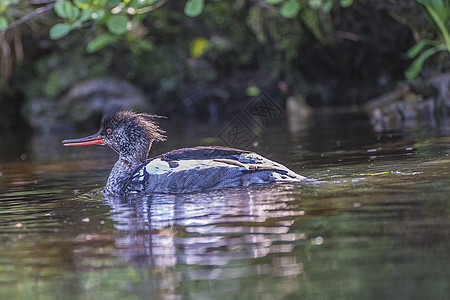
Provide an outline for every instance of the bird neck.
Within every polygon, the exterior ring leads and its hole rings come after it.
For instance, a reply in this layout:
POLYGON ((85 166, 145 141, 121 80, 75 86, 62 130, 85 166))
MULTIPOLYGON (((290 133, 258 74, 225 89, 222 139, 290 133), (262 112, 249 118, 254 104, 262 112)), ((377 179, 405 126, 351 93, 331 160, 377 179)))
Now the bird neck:
POLYGON ((125 188, 131 177, 137 169, 139 167, 146 162, 153 140, 149 139, 148 141, 141 142, 138 146, 134 147, 123 147, 122 151, 114 150, 119 153, 119 158, 113 167, 108 178, 104 191, 107 193, 117 195, 121 195, 125 193, 125 188))
POLYGON ((117 195, 121 195, 124 191, 129 179, 134 173, 139 166, 143 164, 141 163, 143 162, 131 161, 121 156, 120 156, 118 161, 116 162, 111 171, 104 189, 106 193, 117 195))

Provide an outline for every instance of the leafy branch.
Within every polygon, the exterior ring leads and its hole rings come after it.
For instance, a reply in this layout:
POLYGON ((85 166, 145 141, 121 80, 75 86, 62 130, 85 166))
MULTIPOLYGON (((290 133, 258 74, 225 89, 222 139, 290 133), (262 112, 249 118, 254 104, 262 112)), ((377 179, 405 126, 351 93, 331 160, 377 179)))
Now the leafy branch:
MULTIPOLYGON (((267 3, 275 5, 280 5, 280 13, 283 17, 287 19, 296 17, 303 7, 308 7, 312 9, 319 9, 325 12, 330 12, 333 8, 336 1, 330 0, 304 0, 298 1, 300 0, 266 0, 267 3)), ((339 5, 344 8, 351 6, 353 4, 353 0, 338 0, 339 5)))
MULTIPOLYGON (((51 3, 46 6, 38 8, 26 15, 8 24, 6 17, 0 16, 0 32, 5 32, 26 22, 35 17, 39 15, 47 12, 53 9, 55 4, 50 2, 55 2, 53 1, 49 1, 45 3, 51 3)), ((41 4, 41 2, 40 2, 36 4, 41 4)))
MULTIPOLYGON (((62 20, 49 29, 49 37, 55 41, 68 35, 71 31, 86 27, 93 28, 96 35, 87 45, 87 52, 94 52, 120 40, 125 39, 131 44, 137 45, 144 50, 148 50, 153 47, 150 41, 141 38, 135 34, 141 26, 145 15, 163 6, 169 0, 32 0, 25 4, 17 0, 3 0, 0 6, 0 31, 4 32, 23 23, 40 14, 53 10, 62 20), (36 5, 45 5, 34 10, 15 21, 11 13, 13 7, 24 6, 28 9, 36 5)), ((351 6, 354 0, 264 0, 268 4, 279 9, 280 15, 284 18, 289 19, 301 14, 306 24, 318 39, 325 43, 327 39, 324 35, 316 18, 312 13, 312 9, 324 13, 329 13, 336 4, 345 7, 351 6)), ((185 0, 184 13, 190 17, 196 17, 203 13, 206 0, 185 0)))
POLYGON ((424 6, 431 17, 432 21, 437 27, 438 34, 440 34, 441 38, 437 40, 423 39, 408 50, 407 55, 410 58, 414 60, 405 72, 405 76, 408 80, 412 80, 416 78, 420 72, 425 61, 433 55, 439 52, 446 51, 450 53, 450 35, 448 30, 450 19, 450 7, 444 4, 444 0, 415 0, 424 6))

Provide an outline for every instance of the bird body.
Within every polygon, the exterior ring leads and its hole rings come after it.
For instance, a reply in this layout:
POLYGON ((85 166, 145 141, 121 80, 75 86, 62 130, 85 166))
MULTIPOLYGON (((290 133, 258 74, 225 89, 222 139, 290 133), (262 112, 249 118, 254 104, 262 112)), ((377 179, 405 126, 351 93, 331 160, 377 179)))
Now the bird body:
POLYGON ((153 141, 165 141, 164 133, 153 120, 158 117, 146 114, 138 114, 128 111, 114 109, 105 113, 102 119, 100 130, 97 134, 85 138, 62 141, 65 146, 74 146, 100 144, 109 146, 120 155, 110 174, 104 189, 105 193, 116 195, 164 193, 187 193, 221 189, 232 187, 246 187, 256 184, 265 184, 273 182, 280 182, 299 183, 308 180, 304 176, 297 174, 281 164, 277 163, 250 151, 218 146, 186 148, 174 150, 149 159, 148 154, 153 141))

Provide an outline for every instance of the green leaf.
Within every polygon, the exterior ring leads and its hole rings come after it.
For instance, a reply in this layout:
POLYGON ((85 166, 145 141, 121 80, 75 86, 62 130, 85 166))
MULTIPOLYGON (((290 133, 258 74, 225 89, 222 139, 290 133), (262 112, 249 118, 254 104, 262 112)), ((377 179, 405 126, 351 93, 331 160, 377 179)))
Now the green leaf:
POLYGON ((60 38, 68 34, 71 30, 71 26, 72 25, 68 24, 59 23, 54 25, 50 28, 49 34, 50 38, 55 40, 60 38))
POLYGON ((154 44, 151 42, 147 40, 140 40, 138 43, 139 48, 144 51, 149 52, 153 50, 154 48, 154 44))
POLYGON ((267 3, 272 4, 277 4, 283 1, 281 0, 265 0, 267 3))
POLYGON ((104 10, 100 9, 99 9, 92 11, 91 17, 92 19, 98 22, 98 21, 102 20, 105 16, 106 15, 104 10))
POLYGON ((89 8, 91 3, 91 1, 89 0, 74 0, 74 4, 79 8, 83 10, 85 10, 89 8))
POLYGON ((128 32, 128 19, 126 16, 120 15, 113 15, 108 18, 108 19, 106 23, 108 29, 111 33, 119 35, 123 34, 127 32, 128 32))
POLYGON ((208 43, 208 40, 202 37, 198 38, 197 38, 191 43, 190 52, 191 57, 195 58, 199 58, 200 57, 204 54, 206 47, 208 43))
POLYGON ((54 9, 57 15, 62 18, 68 18, 66 14, 66 9, 68 5, 71 5, 71 3, 67 1, 58 1, 60 2, 56 2, 54 6, 54 9))
POLYGON ((81 14, 80 19, 77 21, 84 22, 90 19, 91 17, 92 12, 91 9, 85 9, 87 10, 83 10, 81 14))
POLYGON ((443 0, 415 0, 425 6, 428 11, 433 18, 437 17, 443 21, 444 20, 448 18, 449 11, 448 7, 446 7, 443 0))
POLYGON ((190 17, 194 17, 198 16, 202 13, 204 6, 204 0, 188 0, 185 5, 184 11, 186 15, 190 17))
POLYGON ((445 45, 441 45, 429 49, 425 51, 415 59, 405 72, 405 76, 408 80, 412 80, 416 78, 421 70, 424 62, 427 58, 439 51, 441 51, 446 50, 445 45))
POLYGON ((5 17, 0 17, 0 29, 6 28, 8 25, 8 23, 5 17))
POLYGON ((344 8, 350 7, 353 3, 353 0, 341 0, 340 2, 340 6, 344 8))
POLYGON ((104 34, 97 37, 93 40, 88 43, 86 50, 88 53, 92 53, 101 49, 115 42, 120 39, 120 37, 115 35, 108 34, 104 34))
POLYGON ((431 0, 430 3, 431 6, 437 11, 441 11, 445 10, 444 1, 442 0, 431 0))
MULTIPOLYGON (((121 1, 119 0, 107 0, 107 3, 109 7, 116 7, 116 6, 120 5, 121 1)), ((103 6, 105 5, 100 5, 103 6)))
POLYGON ((85 10, 83 10, 80 17, 77 21, 73 23, 72 27, 75 28, 76 28, 80 27, 82 23, 90 19, 91 17, 92 11, 89 9, 85 10))
POLYGON ((289 0, 285 2, 284 2, 281 7, 280 10, 281 15, 285 18, 292 18, 296 16, 300 10, 300 5, 298 1, 294 0, 289 0))
POLYGON ((425 40, 422 40, 413 46, 408 50, 406 54, 407 54, 408 58, 413 58, 417 56, 428 43, 429 40, 423 39, 425 40))
POLYGON ((331 1, 327 1, 324 3, 323 4, 322 8, 324 12, 328 12, 327 13, 331 11, 333 7, 333 2, 331 1))
POLYGON ((144 0, 127 0, 129 1, 128 6, 131 7, 135 8, 137 9, 151 6, 157 2, 159 0, 154 1, 144 0))
POLYGON ((246 94, 249 96, 254 96, 252 97, 258 96, 261 92, 261 90, 256 86, 251 86, 246 89, 246 94))
POLYGON ((322 0, 309 0, 308 3, 311 8, 315 9, 319 9, 322 5, 322 0))
POLYGON ((149 52, 153 50, 154 46, 150 41, 146 40, 139 40, 130 44, 130 48, 133 54, 137 56, 140 55, 141 55, 142 52, 149 52))
POLYGON ((73 20, 77 19, 81 11, 70 2, 68 1, 60 1, 55 3, 54 9, 57 15, 62 18, 65 19, 73 20))
MULTIPOLYGON (((429 13, 440 30, 442 35, 443 35, 448 50, 450 53, 450 35, 447 24, 447 20, 450 19, 450 9, 445 9, 444 7, 435 9, 434 10, 432 6, 428 5, 426 7, 429 13)), ((443 3, 439 4, 434 4, 435 6, 439 6, 439 5, 443 6, 443 3)), ((431 1, 436 2, 436 1, 431 0, 431 1)))

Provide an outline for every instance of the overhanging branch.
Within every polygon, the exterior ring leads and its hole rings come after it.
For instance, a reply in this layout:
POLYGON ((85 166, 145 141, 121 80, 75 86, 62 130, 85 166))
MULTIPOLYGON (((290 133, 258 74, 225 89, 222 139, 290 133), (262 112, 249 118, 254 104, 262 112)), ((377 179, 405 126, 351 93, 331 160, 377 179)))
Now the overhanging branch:
POLYGON ((47 12, 53 9, 55 3, 51 3, 51 4, 36 9, 30 13, 15 21, 11 23, 7 26, 4 28, 0 30, 1 34, 13 28, 18 26, 23 23, 24 23, 40 14, 46 13, 47 12))

